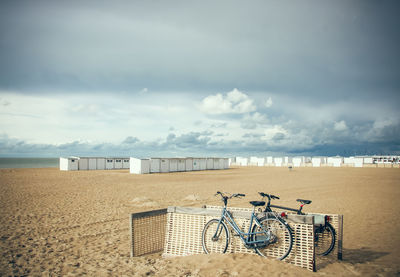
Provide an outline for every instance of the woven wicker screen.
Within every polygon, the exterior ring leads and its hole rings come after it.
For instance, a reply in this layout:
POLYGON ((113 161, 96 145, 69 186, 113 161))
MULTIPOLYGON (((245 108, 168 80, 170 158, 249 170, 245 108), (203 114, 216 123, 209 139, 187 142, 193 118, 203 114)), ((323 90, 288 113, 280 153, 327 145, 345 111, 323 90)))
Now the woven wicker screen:
MULTIPOLYGON (((343 215, 337 214, 328 214, 314 213, 310 213, 306 215, 318 215, 329 216, 330 218, 330 223, 335 230, 335 245, 333 251, 328 255, 332 255, 332 254, 336 255, 339 260, 342 260, 343 246, 343 215)), ((251 209, 245 208, 231 208, 234 210, 239 211, 246 211, 251 212, 251 209)), ((217 206, 207 206, 207 208, 212 209, 221 209, 221 207, 217 206)), ((293 227, 293 222, 289 224, 293 227)), ((295 214, 290 212, 289 212, 289 214, 295 214)))
POLYGON ((164 247, 167 213, 167 209, 162 209, 160 210, 155 210, 146 212, 131 214, 130 220, 131 230, 131 257, 162 251, 164 247))
MULTIPOLYGON (((208 207, 203 209, 197 208, 188 208, 172 207, 168 208, 166 238, 164 252, 163 256, 183 256, 204 253, 201 240, 202 232, 204 226, 209 220, 220 217, 221 211, 221 207, 208 207)), ((292 251, 284 261, 307 269, 313 271, 315 270, 314 263, 314 243, 313 220, 310 224, 291 222, 291 225, 294 230, 294 238, 292 251)), ((250 213, 248 209, 236 208, 228 208, 239 227, 247 231, 249 226, 249 217, 250 213)), ((255 254, 254 250, 245 248, 239 237, 233 235, 232 233, 227 251, 227 253, 244 253, 255 254)), ((278 256, 282 249, 272 247, 268 255, 273 258, 278 256)))
MULTIPOLYGON (((156 210, 140 213, 132 214, 130 218, 131 228, 131 256, 137 256, 162 251, 164 250, 163 256, 183 256, 204 253, 201 241, 202 232, 205 224, 210 220, 214 218, 219 218, 221 214, 221 207, 217 206, 208 206, 204 208, 168 207, 168 209, 156 210)), ((298 216, 293 218, 289 215, 288 222, 294 231, 293 236, 294 240, 292 249, 289 255, 284 261, 310 270, 315 270, 315 265, 313 221, 313 216, 298 216)), ((343 221, 343 215, 328 214, 331 218, 331 223, 336 231, 336 245, 333 252, 341 259, 342 255, 343 221)), ((243 230, 248 230, 249 220, 251 210, 247 208, 239 208, 231 207, 229 209, 239 227, 243 230)), ((233 235, 233 230, 231 230, 230 242, 226 253, 243 253, 256 254, 253 250, 245 248, 239 237, 233 235)), ((269 256, 276 258, 280 250, 271 248, 269 256)))

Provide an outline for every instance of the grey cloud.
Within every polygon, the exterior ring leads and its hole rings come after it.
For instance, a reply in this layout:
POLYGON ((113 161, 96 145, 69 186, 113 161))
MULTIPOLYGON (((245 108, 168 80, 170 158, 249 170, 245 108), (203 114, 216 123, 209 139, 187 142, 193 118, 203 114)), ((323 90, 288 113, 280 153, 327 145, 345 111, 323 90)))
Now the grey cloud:
POLYGON ((259 138, 264 136, 264 134, 260 133, 247 133, 242 136, 244 138, 259 138))
POLYGON ((398 29, 400 20, 397 15, 398 2, 387 2, 383 5, 377 3, 360 1, 323 3, 309 0, 300 3, 268 1, 254 1, 251 5, 238 1, 221 2, 207 1, 168 2, 119 1, 115 3, 92 1, 71 1, 65 2, 43 1, 0 1, 0 30, 2 37, 0 48, 0 88, 36 90, 132 90, 139 91, 151 84, 157 90, 177 90, 184 91, 188 89, 226 91, 235 87, 247 90, 270 90, 282 93, 300 94, 312 100, 323 92, 326 98, 334 99, 338 96, 369 94, 376 100, 377 89, 381 95, 400 98, 394 94, 399 85, 398 29), (252 20, 240 20, 250 14, 252 20), (230 7, 226 14, 226 6, 230 7))
MULTIPOLYGON (((268 117, 268 122, 240 115, 207 116, 222 122, 218 123, 197 120, 194 125, 219 129, 230 127, 229 123, 239 121, 242 129, 260 132, 269 125, 281 125, 289 134, 276 134, 269 145, 255 136, 245 136, 236 141, 212 140, 219 135, 192 133, 171 136, 162 141, 142 141, 137 138, 126 139, 123 145, 74 143, 62 145, 39 145, 10 140, 4 148, 18 152, 34 153, 39 149, 53 153, 81 152, 124 153, 133 149, 132 154, 165 152, 190 153, 191 146, 196 151, 218 151, 224 153, 262 151, 306 151, 322 153, 324 145, 333 152, 359 145, 368 146, 368 151, 398 151, 399 132, 400 74, 400 18, 398 14, 399 2, 389 0, 383 4, 370 1, 333 1, 327 2, 308 0, 299 2, 279 1, 253 1, 252 5, 239 1, 188 1, 180 2, 124 1, 111 2, 103 1, 6 1, 0 1, 0 92, 11 91, 18 93, 60 93, 63 97, 84 92, 95 97, 98 92, 120 95, 130 101, 161 101, 157 95, 168 93, 172 102, 183 95, 200 103, 205 96, 229 92, 235 87, 249 96, 257 107, 257 112, 268 117), (386 126, 376 127, 375 122, 387 119, 392 122, 386 126), (338 126, 341 132, 334 132, 333 123, 343 121, 347 124, 338 126), (267 109, 264 103, 270 96, 274 104, 267 109)), ((111 107, 94 104, 83 109, 86 114, 110 124, 116 120, 115 116, 101 116, 102 112, 111 107)), ((0 98, 0 107, 15 106, 0 98)), ((18 116, 30 116, 21 112, 18 116)))
POLYGON ((129 156, 140 157, 163 156, 243 156, 284 155, 341 155, 348 156, 352 155, 393 154, 400 155, 400 140, 397 139, 400 128, 397 125, 395 135, 390 131, 375 141, 362 140, 349 143, 347 139, 329 139, 326 132, 322 137, 316 136, 311 138, 312 143, 300 143, 303 135, 298 134, 293 137, 285 137, 278 133, 276 139, 280 139, 278 144, 272 144, 265 141, 262 134, 254 133, 245 134, 242 140, 211 140, 212 132, 191 132, 181 135, 169 134, 164 141, 140 141, 133 137, 129 137, 120 144, 104 143, 92 143, 76 141, 60 145, 46 144, 36 144, 28 143, 22 140, 12 139, 5 135, 0 136, 0 157, 46 157, 71 156, 129 156), (132 144, 126 143, 133 140, 132 144))
POLYGON ((167 138, 165 146, 168 147, 173 147, 185 149, 190 148, 198 148, 206 146, 209 141, 210 141, 210 137, 209 137, 212 133, 213 132, 209 132, 205 131, 206 132, 192 132, 178 136, 174 134, 169 134, 167 138))
POLYGON ((121 143, 126 144, 134 144, 140 141, 137 137, 134 137, 130 136, 128 137, 121 143))

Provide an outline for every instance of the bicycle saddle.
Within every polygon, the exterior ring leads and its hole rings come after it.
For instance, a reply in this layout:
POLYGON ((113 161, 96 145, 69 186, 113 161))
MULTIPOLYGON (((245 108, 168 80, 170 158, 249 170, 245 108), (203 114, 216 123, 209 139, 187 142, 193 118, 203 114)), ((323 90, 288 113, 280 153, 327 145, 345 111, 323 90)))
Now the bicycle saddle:
POLYGON ((265 205, 265 201, 250 201, 249 203, 254 206, 256 207, 257 206, 264 206, 265 205))
POLYGON ((295 200, 303 204, 309 204, 313 201, 310 200, 299 199, 295 200))

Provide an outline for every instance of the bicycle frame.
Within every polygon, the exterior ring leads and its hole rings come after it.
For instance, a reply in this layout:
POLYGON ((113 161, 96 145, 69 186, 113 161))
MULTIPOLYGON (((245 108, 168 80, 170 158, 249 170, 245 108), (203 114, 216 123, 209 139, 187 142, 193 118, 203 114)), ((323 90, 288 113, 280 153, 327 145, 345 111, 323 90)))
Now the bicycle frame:
POLYGON ((230 213, 224 205, 222 212, 221 217, 218 224, 216 232, 214 235, 215 238, 220 229, 220 226, 223 221, 227 222, 240 238, 245 245, 257 244, 258 243, 263 243, 269 240, 270 239, 270 235, 269 230, 264 230, 263 226, 262 226, 257 218, 254 213, 254 209, 251 215, 249 229, 247 233, 243 232, 237 225, 230 213), (251 230, 253 226, 253 222, 263 230, 262 232, 251 232, 251 230), (258 234, 263 234, 267 237, 265 237, 264 236, 262 240, 251 240, 252 236, 256 235, 258 234))
POLYGON ((299 209, 296 209, 282 206, 274 205, 273 205, 270 203, 271 201, 270 197, 268 195, 268 201, 266 205, 264 213, 265 212, 274 212, 271 210, 271 206, 272 208, 276 208, 291 211, 295 212, 299 215, 304 215, 304 213, 302 211, 303 205, 301 205, 299 209))
POLYGON ((291 211, 295 212, 299 215, 302 215, 303 214, 301 210, 302 209, 297 209, 286 207, 275 205, 270 204, 268 205, 267 206, 265 210, 267 212, 272 212, 272 209, 271 211, 270 207, 275 208, 291 211))

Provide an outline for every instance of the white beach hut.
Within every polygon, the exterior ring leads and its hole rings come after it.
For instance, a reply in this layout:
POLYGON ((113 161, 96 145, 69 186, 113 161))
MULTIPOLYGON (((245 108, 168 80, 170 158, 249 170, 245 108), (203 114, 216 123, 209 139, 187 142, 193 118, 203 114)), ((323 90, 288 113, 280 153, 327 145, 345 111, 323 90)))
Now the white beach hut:
POLYGON ((230 159, 228 158, 224 158, 224 169, 229 169, 230 165, 230 159))
POLYGON ((207 168, 207 159, 205 158, 201 158, 199 159, 200 161, 200 170, 206 170, 207 168))
MULTIPOLYGON (((220 169, 219 166, 219 158, 213 158, 213 169, 216 170, 220 169)), ((238 163, 237 165, 239 165, 238 163)))
POLYGON ((272 156, 268 156, 266 159, 266 162, 268 166, 273 166, 273 157, 272 156))
POLYGON ((248 161, 248 165, 253 166, 257 166, 258 164, 258 157, 252 156, 251 156, 248 161))
POLYGON ((265 158, 257 158, 257 166, 265 166, 265 158))
POLYGON ((139 159, 130 157, 130 173, 135 174, 146 174, 150 172, 150 160, 148 159, 139 159))
POLYGON ((209 170, 214 169, 214 158, 207 158, 206 165, 206 169, 209 170))
POLYGON ((224 169, 225 165, 224 158, 219 158, 219 168, 220 170, 224 169))
POLYGON ((114 161, 114 169, 122 169, 123 167, 123 159, 121 158, 115 158, 114 161))
POLYGON ((178 161, 178 171, 181 171, 179 172, 185 171, 186 163, 184 158, 179 158, 178 161))
POLYGON ((312 166, 315 167, 320 167, 321 165, 321 158, 319 157, 313 157, 311 160, 312 166))
POLYGON ((96 170, 97 168, 97 158, 91 158, 93 157, 89 158, 88 159, 88 169, 91 170, 96 170))
POLYGON ((186 158, 185 161, 185 170, 188 171, 192 171, 193 169, 193 158, 186 158))
POLYGON ((347 157, 343 158, 343 164, 346 166, 354 166, 354 157, 347 157))
POLYGON ((286 166, 288 166, 289 162, 289 157, 285 156, 287 157, 284 157, 283 165, 286 166))
POLYGON ((332 165, 334 167, 341 167, 341 166, 343 162, 343 158, 338 156, 334 157, 328 157, 327 161, 328 165, 332 165))
POLYGON ((294 167, 298 167, 303 166, 303 159, 304 161, 303 157, 293 157, 292 159, 292 163, 294 167))
POLYGON ((161 166, 160 162, 160 158, 151 158, 150 161, 150 173, 159 173, 160 171, 160 166, 161 166))
POLYGON ((177 172, 178 170, 178 160, 174 158, 170 158, 169 161, 169 172, 177 172))
POLYGON ((198 158, 193 158, 193 171, 201 170, 200 169, 200 159, 198 158))
POLYGON ((363 161, 364 159, 360 157, 360 158, 358 157, 356 157, 353 159, 354 167, 363 167, 363 161))
POLYGON ((277 167, 281 167, 283 163, 283 158, 281 157, 275 157, 274 160, 274 165, 277 167))
POLYGON ((80 157, 78 161, 78 170, 88 170, 89 166, 88 168, 88 163, 89 159, 85 157, 80 157))
POLYGON ((248 158, 240 157, 236 157, 236 159, 237 165, 242 166, 247 166, 248 164, 248 158))
POLYGON ((128 158, 123 158, 122 161, 122 168, 125 169, 129 169, 130 167, 130 159, 128 158))
POLYGON ((373 164, 373 157, 364 157, 363 163, 366 164, 373 164))
POLYGON ((96 169, 99 170, 105 170, 106 166, 106 159, 104 158, 99 158, 101 157, 97 158, 96 159, 96 169))
POLYGON ((160 172, 164 173, 169 172, 169 159, 163 158, 161 158, 160 161, 160 172))
POLYGON ((114 169, 114 159, 112 158, 106 158, 106 165, 105 169, 110 170, 110 169, 114 169))
POLYGON ((74 170, 78 170, 78 157, 69 157, 65 158, 61 156, 59 162, 60 170, 67 171, 74 170))

